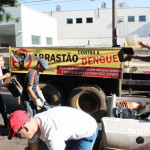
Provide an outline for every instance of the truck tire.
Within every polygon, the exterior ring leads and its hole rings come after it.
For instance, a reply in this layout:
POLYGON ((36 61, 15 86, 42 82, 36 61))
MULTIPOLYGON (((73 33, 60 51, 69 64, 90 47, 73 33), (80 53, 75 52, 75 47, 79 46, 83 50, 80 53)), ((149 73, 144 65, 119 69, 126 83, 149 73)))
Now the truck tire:
POLYGON ((61 105, 62 98, 62 94, 60 94, 61 92, 56 88, 57 87, 49 83, 40 83, 38 84, 43 93, 44 96, 48 104, 49 102, 50 105, 54 105, 57 106, 61 105))
POLYGON ((105 102, 106 96, 105 94, 101 89, 94 86, 79 86, 81 87, 74 88, 71 93, 69 97, 69 106, 70 106, 77 109, 82 110, 85 112, 89 113, 87 114, 92 114, 101 110, 106 110, 106 104, 105 102))

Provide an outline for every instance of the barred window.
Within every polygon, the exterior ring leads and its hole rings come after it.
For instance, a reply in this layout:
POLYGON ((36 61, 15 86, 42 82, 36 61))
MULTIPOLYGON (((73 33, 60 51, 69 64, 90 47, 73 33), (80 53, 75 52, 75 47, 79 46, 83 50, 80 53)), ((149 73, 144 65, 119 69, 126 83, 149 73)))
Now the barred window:
POLYGON ((146 22, 146 16, 139 16, 139 21, 142 22, 146 22))
POLYGON ((67 18, 67 24, 73 24, 73 19, 71 18, 67 18))
POLYGON ((93 18, 91 17, 87 18, 86 19, 86 23, 93 23, 93 18))
POLYGON ((128 22, 135 22, 135 17, 133 16, 128 16, 128 22))
POLYGON ((76 23, 82 23, 82 18, 76 18, 76 23))
POLYGON ((53 41, 54 40, 50 37, 46 37, 46 45, 52 45, 53 41))
POLYGON ((32 35, 32 44, 38 44, 39 46, 40 42, 41 37, 39 36, 32 35))

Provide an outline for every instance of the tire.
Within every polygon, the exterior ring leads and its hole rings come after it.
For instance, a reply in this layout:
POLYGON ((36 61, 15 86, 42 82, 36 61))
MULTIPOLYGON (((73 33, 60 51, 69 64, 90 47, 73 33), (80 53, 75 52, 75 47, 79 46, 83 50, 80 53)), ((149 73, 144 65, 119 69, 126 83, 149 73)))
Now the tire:
POLYGON ((61 105, 62 98, 62 94, 60 94, 60 91, 56 88, 57 87, 49 83, 40 83, 38 84, 40 88, 40 90, 42 90, 44 96, 48 104, 49 103, 50 105, 54 105, 57 106, 61 105))
POLYGON ((72 91, 69 97, 69 106, 70 106, 77 109, 82 110, 87 113, 90 114, 92 114, 101 110, 106 110, 106 101, 105 103, 106 96, 105 94, 101 89, 94 86, 82 86, 78 87, 72 90, 72 91))

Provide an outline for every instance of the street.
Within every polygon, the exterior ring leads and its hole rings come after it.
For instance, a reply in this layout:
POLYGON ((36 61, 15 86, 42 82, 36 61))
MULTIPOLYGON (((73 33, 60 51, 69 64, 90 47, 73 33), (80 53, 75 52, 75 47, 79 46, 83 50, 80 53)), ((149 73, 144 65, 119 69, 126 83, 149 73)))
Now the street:
POLYGON ((1 114, 0 116, 0 149, 3 150, 26 150, 27 144, 27 140, 21 140, 17 138, 15 138, 11 140, 9 140, 7 139, 8 133, 9 132, 7 128, 3 128, 3 120, 1 114))
MULTIPOLYGON (((13 140, 8 140, 8 138, 7 137, 9 132, 7 128, 4 128, 3 120, 1 114, 0 115, 0 149, 3 150, 26 150, 27 144, 28 143, 27 140, 23 140, 23 139, 21 140, 17 138, 11 139, 13 140)), ((9 114, 17 109, 22 109, 22 107, 21 106, 17 104, 18 100, 12 96, 10 92, 9 92, 5 89, 4 89, 0 91, 2 92, 1 93, 3 97, 5 103, 7 107, 7 111, 8 115, 9 118, 9 114)))

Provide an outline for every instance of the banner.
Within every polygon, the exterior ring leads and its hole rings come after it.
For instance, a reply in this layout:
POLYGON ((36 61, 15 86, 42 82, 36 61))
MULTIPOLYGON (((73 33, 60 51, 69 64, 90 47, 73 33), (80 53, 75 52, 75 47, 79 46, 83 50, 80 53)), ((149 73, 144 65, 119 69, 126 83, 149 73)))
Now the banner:
POLYGON ((41 58, 46 59, 50 67, 51 68, 47 70, 42 73, 43 74, 58 75, 81 76, 95 77, 116 78, 122 78, 122 64, 119 60, 118 55, 119 49, 113 49, 87 48, 10 48, 10 60, 11 72, 18 73, 25 73, 29 71, 31 69, 36 67, 38 59, 41 58))

